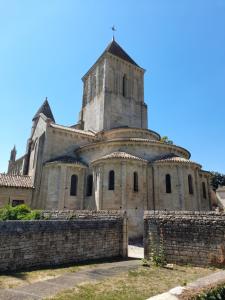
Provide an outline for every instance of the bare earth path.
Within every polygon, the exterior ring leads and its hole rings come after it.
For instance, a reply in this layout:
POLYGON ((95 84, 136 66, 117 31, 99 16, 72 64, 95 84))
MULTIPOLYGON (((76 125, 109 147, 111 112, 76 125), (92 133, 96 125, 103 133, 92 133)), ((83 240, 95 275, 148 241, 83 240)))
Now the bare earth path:
POLYGON ((141 260, 127 260, 123 261, 101 264, 103 265, 87 270, 80 271, 73 273, 67 273, 63 275, 53 279, 42 281, 12 289, 4 289, 0 290, 0 300, 25 300, 42 299, 48 297, 53 296, 57 293, 62 291, 66 289, 72 288, 82 283, 92 283, 106 279, 112 276, 115 276, 122 273, 130 270, 137 269, 141 264, 141 260))

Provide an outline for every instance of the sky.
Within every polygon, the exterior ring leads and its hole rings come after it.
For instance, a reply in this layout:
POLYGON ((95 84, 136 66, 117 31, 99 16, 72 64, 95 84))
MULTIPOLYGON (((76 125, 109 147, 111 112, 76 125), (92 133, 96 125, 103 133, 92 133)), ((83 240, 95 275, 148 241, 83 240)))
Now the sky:
POLYGON ((225 0, 94 0, 0 0, 0 172, 6 172, 11 148, 16 145, 18 158, 25 153, 26 143, 31 131, 32 118, 47 96, 57 123, 64 125, 71 125, 77 123, 82 99, 82 83, 81 78, 102 53, 112 38, 111 28, 114 23, 117 29, 115 36, 116 40, 133 59, 146 70, 145 77, 145 101, 148 106, 149 128, 172 140, 176 144, 188 149, 192 154, 191 159, 198 162, 207 170, 225 173, 225 4, 225 0))

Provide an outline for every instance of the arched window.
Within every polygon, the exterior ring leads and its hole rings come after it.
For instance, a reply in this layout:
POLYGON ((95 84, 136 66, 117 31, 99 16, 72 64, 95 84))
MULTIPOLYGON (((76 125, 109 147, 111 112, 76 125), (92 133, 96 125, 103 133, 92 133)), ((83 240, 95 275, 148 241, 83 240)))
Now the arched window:
POLYGON ((71 196, 76 196, 77 194, 77 189, 78 179, 77 175, 72 175, 71 178, 70 193, 71 196))
POLYGON ((171 178, 170 174, 166 174, 165 178, 166 182, 166 193, 171 193, 171 178))
POLYGON ((138 192, 138 174, 139 173, 135 172, 133 174, 133 190, 134 192, 138 192))
POLYGON ((206 195, 206 187, 205 182, 202 182, 202 188, 203 198, 206 199, 207 198, 206 195))
POLYGON ((92 196, 93 182, 93 174, 92 176, 91 174, 87 176, 87 185, 86 192, 86 196, 92 196))
POLYGON ((193 190, 193 183, 192 176, 190 175, 188 175, 188 180, 189 194, 193 194, 194 193, 193 190))
POLYGON ((108 190, 114 190, 115 180, 115 174, 113 170, 111 170, 109 171, 108 184, 108 190))
POLYGON ((124 97, 126 97, 127 93, 127 78, 125 74, 123 77, 122 88, 122 92, 124 97))

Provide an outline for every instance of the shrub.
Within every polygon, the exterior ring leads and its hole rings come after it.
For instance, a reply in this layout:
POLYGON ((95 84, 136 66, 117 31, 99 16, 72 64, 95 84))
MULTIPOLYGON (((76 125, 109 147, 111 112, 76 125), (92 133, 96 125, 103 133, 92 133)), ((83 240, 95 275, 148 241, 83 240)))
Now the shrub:
POLYGON ((13 207, 10 205, 5 206, 4 208, 0 209, 0 220, 4 221, 9 220, 31 220, 40 219, 40 211, 34 210, 33 212, 27 205, 23 204, 21 205, 20 205, 13 207))
POLYGON ((221 300, 225 299, 225 286, 219 286, 219 287, 211 289, 209 292, 203 293, 191 299, 196 300, 221 300))
POLYGON ((162 229, 160 229, 159 242, 159 243, 157 246, 154 242, 154 240, 151 241, 151 259, 153 263, 155 266, 164 267, 167 263, 165 255, 164 248, 163 234, 162 229))

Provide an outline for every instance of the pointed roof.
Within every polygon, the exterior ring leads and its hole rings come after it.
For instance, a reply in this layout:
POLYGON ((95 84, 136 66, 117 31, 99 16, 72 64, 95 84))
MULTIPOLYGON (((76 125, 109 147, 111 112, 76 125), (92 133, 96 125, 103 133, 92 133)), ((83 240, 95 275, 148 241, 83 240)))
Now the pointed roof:
POLYGON ((117 42, 113 39, 111 43, 108 45, 103 54, 106 52, 107 52, 116 56, 134 65, 138 67, 141 67, 129 56, 117 42))
POLYGON ((34 116, 33 119, 34 121, 37 117, 38 119, 39 114, 42 113, 48 118, 49 118, 55 122, 55 120, 49 104, 47 98, 47 96, 44 102, 38 110, 34 116))
POLYGON ((112 40, 104 51, 97 60, 92 66, 85 74, 82 78, 82 81, 89 73, 99 61, 106 53, 109 53, 120 58, 121 59, 126 61, 143 70, 145 70, 139 66, 123 49, 115 40, 113 37, 113 40, 112 40))

